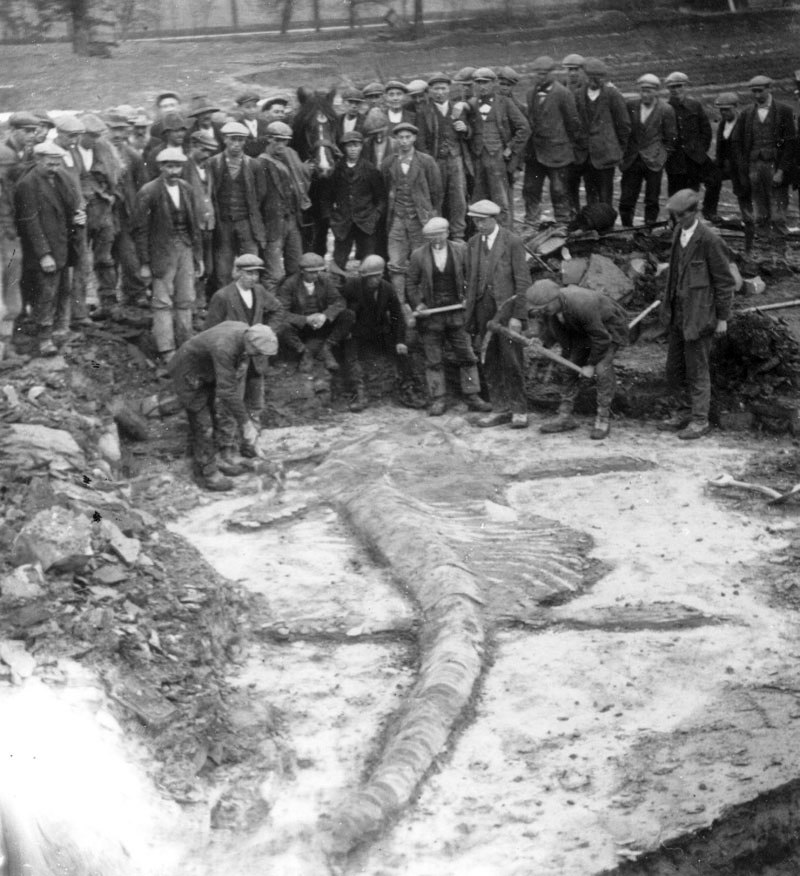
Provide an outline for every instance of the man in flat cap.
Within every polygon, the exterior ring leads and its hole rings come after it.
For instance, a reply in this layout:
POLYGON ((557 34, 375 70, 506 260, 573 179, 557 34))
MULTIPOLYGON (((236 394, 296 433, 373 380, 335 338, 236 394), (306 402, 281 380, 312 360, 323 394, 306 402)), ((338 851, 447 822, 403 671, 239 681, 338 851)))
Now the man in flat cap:
POLYGON ((152 332, 161 363, 168 363, 177 348, 192 336, 192 315, 196 296, 195 278, 203 273, 201 242, 192 189, 181 177, 187 158, 177 146, 162 150, 156 158, 162 173, 159 178, 146 184, 138 193, 134 223, 134 234, 140 265, 140 274, 145 283, 152 283, 152 332))
POLYGON ((414 148, 419 130, 411 123, 402 123, 394 128, 393 133, 398 142, 398 153, 385 159, 381 169, 388 197, 387 217, 389 266, 391 278, 404 311, 408 314, 405 292, 405 276, 411 252, 424 242, 422 228, 430 218, 441 214, 442 196, 442 184, 441 177, 435 158, 414 148))
POLYGON ((218 143, 213 133, 205 128, 198 128, 190 134, 186 161, 183 167, 182 178, 192 190, 195 211, 201 243, 203 274, 196 280, 196 305, 199 309, 205 307, 214 291, 215 265, 213 240, 216 221, 213 197, 211 176, 208 170, 208 160, 219 151, 218 143))
POLYGON ((33 113, 21 111, 12 113, 8 120, 9 133, 4 144, 16 157, 16 166, 10 171, 10 178, 14 181, 34 165, 34 160, 32 150, 36 142, 36 137, 39 126, 39 121, 33 113))
POLYGON ((788 206, 788 188, 792 171, 796 146, 796 130, 792 109, 788 105, 775 101, 772 94, 772 81, 768 76, 759 75, 750 80, 748 86, 753 97, 753 103, 745 108, 742 114, 741 143, 742 150, 748 162, 749 176, 754 208, 756 233, 768 237, 771 231, 782 238, 787 232, 786 213, 788 206))
POLYGON ((308 189, 310 182, 310 172, 289 145, 292 135, 292 129, 284 122, 274 121, 267 126, 267 145, 259 160, 264 171, 265 194, 262 211, 266 241, 264 249, 265 266, 264 271, 264 282, 267 289, 273 293, 283 278, 298 272, 302 249, 300 225, 302 211, 308 204, 308 189))
MULTIPOLYGON (((465 327, 483 345, 489 321, 496 321, 515 331, 521 331, 527 322, 527 308, 524 294, 530 283, 530 272, 527 265, 525 248, 521 238, 498 225, 500 206, 486 199, 470 205, 468 212, 478 230, 468 243, 465 327)), ((485 346, 485 364, 483 374, 494 412, 478 420, 478 426, 493 426, 510 422, 512 428, 526 428, 528 423, 522 348, 506 338, 494 334, 485 346)))
POLYGON ((248 413, 242 391, 242 378, 252 365, 256 370, 263 370, 268 357, 276 354, 278 345, 274 332, 264 324, 248 325, 244 322, 224 321, 198 334, 186 342, 171 359, 168 368, 176 394, 187 415, 195 475, 200 486, 210 491, 226 491, 233 488, 233 483, 226 475, 242 474, 245 470, 236 457, 236 446, 247 447, 247 456, 257 456, 258 429, 248 413))
POLYGON ((564 57, 561 63, 561 67, 566 71, 566 86, 573 94, 583 87, 586 83, 587 79, 585 68, 585 58, 577 53, 571 53, 564 57))
POLYGON ((586 135, 586 147, 576 149, 576 163, 570 177, 570 199, 576 212, 580 210, 579 192, 582 179, 585 186, 587 204, 602 203, 611 206, 613 201, 613 186, 615 169, 621 162, 626 150, 631 131, 631 123, 625 100, 617 89, 608 84, 608 70, 604 62, 591 56, 583 61, 587 82, 574 91, 577 111, 586 135))
POLYGON ((703 205, 704 217, 709 221, 720 221, 717 212, 723 180, 730 180, 733 192, 737 199, 745 232, 745 250, 751 252, 754 238, 754 218, 747 159, 742 149, 742 123, 739 108, 739 98, 735 92, 723 92, 718 95, 714 104, 720 114, 720 120, 717 127, 715 161, 718 173, 715 181, 707 185, 703 205))
POLYGON ((258 160, 244 154, 244 146, 250 135, 249 129, 239 122, 227 122, 220 130, 225 142, 225 150, 211 157, 207 163, 215 212, 214 246, 215 254, 215 280, 218 287, 231 282, 233 265, 236 256, 247 253, 257 255, 266 242, 262 210, 265 193, 264 170, 258 160))
POLYGON ((353 130, 342 135, 340 145, 345 153, 337 162, 330 180, 330 223, 334 238, 334 261, 344 271, 352 249, 355 244, 355 258, 360 261, 377 252, 376 232, 387 209, 387 196, 384 180, 380 171, 363 156, 363 135, 358 131, 353 130))
POLYGON ((513 207, 509 180, 523 160, 524 150, 530 134, 529 122, 513 101, 496 93, 496 74, 489 68, 478 68, 473 75, 476 94, 470 101, 472 130, 471 145, 475 174, 473 197, 477 200, 491 199, 500 207, 499 222, 506 227, 513 227, 513 207))
MULTIPOLYGON (((407 297, 413 313, 419 313, 426 310, 462 304, 465 298, 467 277, 467 245, 461 241, 448 240, 449 224, 445 218, 436 217, 429 220, 422 230, 426 242, 412 253, 407 278, 407 297)), ((415 318, 414 322, 420 334, 425 356, 426 378, 430 403, 428 413, 432 416, 440 416, 446 411, 446 388, 444 368, 444 351, 446 344, 451 349, 459 370, 462 393, 469 409, 482 412, 491 411, 491 405, 480 397, 480 382, 476 357, 466 330, 464 313, 463 309, 415 318)))
POLYGON ((434 73, 428 80, 430 99, 417 109, 417 125, 419 132, 416 146, 419 150, 430 155, 436 160, 442 180, 443 192, 442 214, 449 221, 450 233, 454 240, 463 240, 466 232, 466 220, 467 172, 465 168, 465 160, 472 172, 472 159, 469 149, 469 138, 472 132, 469 123, 471 110, 467 102, 450 100, 450 77, 443 73, 434 73))
POLYGON ((336 142, 341 146, 343 135, 355 131, 363 134, 364 116, 362 109, 365 102, 363 95, 357 88, 347 88, 341 94, 345 111, 336 118, 336 142))
POLYGON ((236 109, 232 112, 231 116, 248 130, 248 136, 243 147, 244 154, 253 158, 258 157, 263 151, 266 144, 266 128, 269 123, 261 114, 259 108, 260 95, 254 91, 246 91, 236 97, 236 109))
POLYGON ((416 121, 420 108, 426 104, 428 99, 428 82, 423 79, 413 79, 408 84, 408 107, 414 114, 416 121))
POLYGON ((658 220, 661 186, 664 167, 668 157, 674 149, 677 133, 674 109, 657 95, 661 85, 660 80, 654 74, 643 74, 637 81, 640 93, 640 98, 626 101, 631 124, 631 134, 621 165, 622 172, 619 211, 621 221, 624 226, 631 227, 637 202, 643 182, 645 187, 644 202, 644 218, 646 224, 653 224, 658 220))
POLYGON ((541 202, 545 179, 549 182, 550 197, 556 223, 565 227, 577 213, 569 199, 568 182, 570 171, 580 153, 586 149, 586 135, 577 111, 573 94, 569 89, 554 79, 555 61, 544 55, 532 63, 537 80, 527 96, 528 115, 531 131, 526 154, 523 190, 526 222, 531 225, 538 223, 541 211, 541 202))
POLYGON ((667 280, 662 297, 660 311, 661 324, 668 331, 667 378, 678 405, 672 417, 658 425, 660 430, 677 432, 678 437, 685 440, 700 438, 709 431, 709 411, 711 394, 710 357, 713 338, 726 334, 734 290, 734 284, 725 245, 715 232, 698 219, 699 195, 691 189, 684 189, 671 196, 666 205, 676 223, 671 250, 667 280))
MULTIPOLYGON (((260 281, 264 263, 258 256, 247 254, 237 257, 234 263, 234 279, 232 283, 215 292, 210 300, 203 329, 208 329, 220 323, 230 320, 251 325, 267 324, 277 337, 283 325, 284 319, 283 307, 276 295, 264 288, 260 281)), ((251 359, 242 385, 244 402, 249 417, 260 431, 264 402, 264 368, 251 359)), ((242 446, 243 455, 250 455, 250 447, 242 446)))
POLYGON ((379 82, 375 81, 365 85, 362 91, 365 103, 366 103, 365 114, 371 109, 375 107, 383 109, 383 101, 385 86, 379 82))
POLYGON ((386 263, 379 255, 369 255, 360 264, 357 277, 348 276, 342 289, 342 295, 349 311, 355 315, 349 338, 345 341, 346 349, 347 378, 353 395, 349 409, 354 412, 363 411, 368 405, 364 374, 364 366, 370 357, 381 356, 391 360, 397 376, 399 400, 405 407, 420 408, 426 405, 413 367, 407 344, 405 321, 399 301, 392 285, 384 279, 386 263))
POLYGON ((290 101, 285 95, 277 95, 266 99, 261 104, 261 114, 268 124, 275 121, 287 122, 290 101))
POLYGON ((149 180, 155 179, 161 174, 156 157, 165 148, 183 148, 186 141, 188 131, 190 127, 190 123, 182 113, 175 111, 170 111, 163 114, 151 131, 157 127, 159 133, 158 137, 152 136, 144 153, 143 157, 149 180))
POLYGON ((71 296, 65 273, 68 266, 70 241, 75 225, 85 220, 79 194, 63 168, 63 150, 55 143, 46 141, 33 147, 35 166, 17 182, 14 192, 14 205, 26 280, 31 286, 33 316, 38 335, 40 356, 54 355, 58 352, 54 341, 68 334, 70 322, 71 296))
MULTIPOLYGON (((534 283, 526 292, 529 318, 539 320, 539 341, 547 348, 559 343, 563 356, 581 368, 585 379, 597 378, 597 413, 590 436, 594 440, 602 440, 608 436, 610 429, 610 408, 614 398, 616 385, 614 358, 618 349, 628 343, 628 327, 626 310, 613 299, 597 291, 572 285, 562 287, 553 281, 544 279, 534 283)), ((580 375, 569 370, 556 417, 541 426, 539 431, 546 433, 570 431, 579 426, 572 415, 579 388, 580 375)))
POLYGON ((475 67, 468 66, 462 68, 453 75, 452 92, 453 100, 458 100, 469 101, 474 95, 474 87, 473 76, 476 70, 475 67))
POLYGON ((386 84, 384 95, 384 108, 389 121, 390 130, 402 123, 415 124, 415 113, 413 108, 407 106, 408 88, 401 80, 389 80, 386 84))
POLYGON ((312 252, 305 252, 301 258, 298 272, 284 279, 278 289, 277 294, 284 308, 285 320, 279 337, 282 346, 300 356, 299 371, 306 373, 312 372, 314 359, 319 358, 329 371, 339 371, 339 364, 333 351, 348 338, 354 322, 354 314, 346 308, 345 302, 332 280, 326 275, 324 257, 312 252))
POLYGON ((510 66, 503 66, 496 69, 497 79, 497 93, 514 101, 514 102, 523 114, 527 114, 527 107, 526 103, 515 95, 513 90, 520 80, 519 74, 510 66))

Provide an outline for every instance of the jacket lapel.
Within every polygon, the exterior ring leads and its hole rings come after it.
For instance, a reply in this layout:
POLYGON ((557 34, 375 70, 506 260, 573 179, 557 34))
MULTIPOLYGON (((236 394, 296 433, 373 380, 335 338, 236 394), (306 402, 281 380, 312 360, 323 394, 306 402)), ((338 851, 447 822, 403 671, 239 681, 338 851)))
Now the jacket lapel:
POLYGON ((493 275, 499 260, 506 250, 506 236, 503 228, 500 228, 496 239, 489 253, 486 275, 488 277, 493 275))

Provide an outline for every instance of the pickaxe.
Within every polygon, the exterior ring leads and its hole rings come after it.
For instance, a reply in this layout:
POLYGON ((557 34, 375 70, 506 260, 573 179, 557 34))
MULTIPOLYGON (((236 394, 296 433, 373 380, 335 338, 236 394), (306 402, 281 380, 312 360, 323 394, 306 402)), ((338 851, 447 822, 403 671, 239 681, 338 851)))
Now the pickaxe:
POLYGON ((536 346, 536 355, 550 359, 574 371, 584 377, 582 369, 576 364, 562 356, 542 346, 537 339, 531 339, 494 321, 489 321, 481 349, 481 360, 484 364, 489 341, 493 332, 525 347, 536 346))

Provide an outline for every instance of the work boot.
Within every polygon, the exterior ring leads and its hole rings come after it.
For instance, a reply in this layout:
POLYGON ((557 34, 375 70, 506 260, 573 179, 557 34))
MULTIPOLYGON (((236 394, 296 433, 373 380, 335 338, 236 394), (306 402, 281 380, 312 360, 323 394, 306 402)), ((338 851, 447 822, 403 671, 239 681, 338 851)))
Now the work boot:
POLYGON ((446 404, 444 399, 438 398, 432 401, 428 409, 428 415, 433 417, 442 416, 446 410, 446 404))
POLYGON ((591 440, 602 440, 609 436, 610 430, 609 418, 606 416, 597 415, 590 436, 591 440))
POLYGON ((525 413, 513 413, 511 419, 510 428, 515 429, 523 429, 528 427, 528 415, 525 413))
POLYGON ((484 413, 492 412, 492 405, 483 399, 476 393, 467 395, 465 398, 466 403, 469 410, 484 413))
POLYGON ((539 431, 546 434, 570 431, 574 430, 578 428, 578 422, 568 413, 560 413, 556 418, 545 423, 541 426, 539 431))
POLYGON ((204 475, 199 478, 199 483, 202 488, 207 490, 216 492, 229 491, 233 489, 234 485, 233 481, 229 478, 220 473, 220 471, 216 471, 210 474, 204 475))
POLYGON ((512 413, 509 411, 503 411, 489 414, 476 420, 475 425, 482 428, 488 428, 496 426, 503 425, 512 421, 512 413))
POLYGON ((334 355, 329 343, 325 343, 322 347, 320 353, 320 357, 326 369, 330 371, 338 371, 340 366, 334 355))
POLYGON ((368 407, 368 400, 363 385, 356 388, 353 399, 349 405, 349 410, 352 412, 361 412, 368 407))
POLYGON ((682 440, 693 440, 701 438, 710 431, 710 424, 706 421, 704 422, 691 422, 677 433, 677 437, 682 440))
POLYGON ((217 467, 222 474, 231 477, 235 477, 243 474, 248 470, 243 461, 237 460, 234 453, 231 449, 226 449, 217 454, 217 467))
POLYGON ((691 419, 685 415, 675 414, 657 424, 657 431, 674 432, 679 432, 689 425, 691 419))

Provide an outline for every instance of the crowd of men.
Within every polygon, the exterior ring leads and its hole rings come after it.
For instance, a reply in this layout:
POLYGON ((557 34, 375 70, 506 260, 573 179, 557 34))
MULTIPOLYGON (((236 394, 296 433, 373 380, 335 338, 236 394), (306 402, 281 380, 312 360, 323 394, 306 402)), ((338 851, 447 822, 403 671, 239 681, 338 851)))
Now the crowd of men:
MULTIPOLYGON (((560 63, 545 55, 532 62, 534 81, 524 97, 513 93, 521 78, 510 68, 464 68, 452 76, 438 71, 424 80, 375 82, 342 90, 337 99, 300 88, 296 107, 290 98, 244 91, 227 112, 200 94, 184 104, 174 91, 158 95, 153 118, 127 104, 102 114, 14 112, 0 150, 0 266, 3 295, 0 325, 0 358, 14 357, 14 335, 26 318, 36 334, 39 356, 50 356, 91 320, 114 319, 126 303, 150 307, 154 344, 190 415, 199 475, 210 489, 226 489, 239 451, 252 455, 263 399, 264 358, 281 348, 309 372, 316 357, 330 372, 345 367, 355 412, 367 406, 360 349, 377 342, 396 363, 403 402, 441 416, 445 409, 444 350, 455 354, 464 398, 485 425, 527 426, 521 334, 534 314, 585 374, 598 378, 600 404, 592 438, 607 436, 615 350, 626 341, 621 313, 603 297, 532 283, 524 243, 514 231, 513 187, 520 175, 525 225, 540 228, 545 182, 558 227, 595 214, 631 227, 643 184, 645 225, 657 223, 665 174, 670 209, 681 231, 668 286, 670 325, 699 324, 677 333, 669 367, 693 398, 671 421, 685 438, 707 432, 707 338, 724 332, 730 287, 720 270, 720 243, 694 215, 716 224, 722 182, 730 179, 749 248, 757 235, 785 235, 789 186, 796 181, 797 139, 793 111, 772 98, 770 78, 756 75, 747 85, 753 99, 743 108, 736 93, 719 94, 715 155, 710 117, 681 72, 672 72, 663 82, 650 73, 638 77, 638 97, 625 99, 603 60, 570 54, 560 63), (409 335, 418 334, 425 357, 426 387, 418 386, 408 359, 409 335), (703 241, 706 268, 683 264, 691 235, 703 241), (700 281, 711 293, 711 308, 699 316, 692 294, 700 281), (226 416, 212 415, 216 398, 225 397, 226 416), (193 320, 205 311, 204 331, 194 335, 193 320), (353 254, 359 263, 357 276, 344 273, 353 254), (94 287, 98 303, 90 312, 86 293, 94 287), (616 211, 612 202, 618 168, 620 193, 616 211)), ((550 431, 572 428, 572 386, 550 431)))

